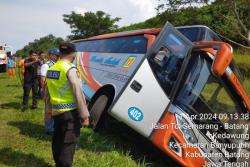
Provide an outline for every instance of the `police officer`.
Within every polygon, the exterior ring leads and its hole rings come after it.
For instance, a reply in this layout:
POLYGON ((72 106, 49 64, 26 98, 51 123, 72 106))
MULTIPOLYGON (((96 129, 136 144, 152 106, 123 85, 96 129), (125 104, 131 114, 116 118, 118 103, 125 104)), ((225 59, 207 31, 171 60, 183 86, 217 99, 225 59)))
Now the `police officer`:
POLYGON ((83 127, 89 125, 89 113, 86 104, 85 98, 81 89, 80 78, 79 74, 76 68, 72 63, 75 57, 75 48, 73 44, 69 43, 64 43, 59 46, 60 54, 60 59, 48 70, 46 80, 47 85, 48 89, 48 93, 50 98, 49 108, 52 108, 52 114, 55 122, 54 127, 54 132, 52 142, 52 147, 53 157, 57 167, 68 167, 72 166, 73 158, 76 144, 79 138, 81 123, 83 127))
POLYGON ((46 84, 45 80, 48 69, 53 66, 58 59, 59 58, 60 52, 58 48, 51 48, 48 53, 49 59, 46 63, 41 66, 41 75, 40 82, 42 89, 42 95, 44 100, 45 106, 44 114, 45 128, 45 132, 50 135, 53 134, 54 129, 53 127, 54 123, 53 119, 49 119, 50 115, 47 114, 52 112, 50 111, 49 113, 48 109, 48 105, 47 107, 48 101, 48 95, 46 94, 44 94, 46 88, 45 86, 46 84))
POLYGON ((54 65, 57 61, 59 57, 60 53, 59 49, 57 48, 51 48, 48 52, 49 60, 41 66, 41 83, 40 83, 43 90, 45 87, 45 80, 48 69, 54 65))

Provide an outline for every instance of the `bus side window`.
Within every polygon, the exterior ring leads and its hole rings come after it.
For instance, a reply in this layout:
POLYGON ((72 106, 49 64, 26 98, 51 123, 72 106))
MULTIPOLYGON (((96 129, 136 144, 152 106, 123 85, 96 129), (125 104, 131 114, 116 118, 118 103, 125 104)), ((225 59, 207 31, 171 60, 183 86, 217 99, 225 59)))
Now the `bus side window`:
POLYGON ((207 33, 206 40, 209 41, 222 41, 218 38, 220 37, 218 37, 213 33, 211 31, 207 31, 207 33))
POLYGON ((210 32, 208 30, 206 37, 206 41, 213 41, 213 39, 210 32))
POLYGON ((161 48, 157 54, 152 58, 153 65, 152 67, 155 73, 158 80, 163 88, 167 94, 168 95, 169 95, 175 81, 176 81, 177 77, 178 74, 181 67, 181 65, 182 59, 179 58, 172 53, 165 47, 161 47, 161 48))

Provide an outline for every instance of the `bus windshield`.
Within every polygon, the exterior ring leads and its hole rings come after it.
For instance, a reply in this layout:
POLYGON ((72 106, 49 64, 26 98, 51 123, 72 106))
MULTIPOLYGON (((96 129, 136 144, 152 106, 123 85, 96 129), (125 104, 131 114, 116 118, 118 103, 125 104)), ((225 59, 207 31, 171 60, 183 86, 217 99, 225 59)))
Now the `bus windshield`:
MULTIPOLYGON (((191 41, 194 42, 203 40, 201 39, 204 38, 204 35, 202 36, 200 36, 200 29, 202 28, 196 27, 190 28, 190 27, 188 28, 177 28, 178 32, 179 31, 191 41)), ((204 32, 202 33, 205 34, 205 31, 203 30, 204 32)))
MULTIPOLYGON (((226 139, 219 139, 219 141, 223 143, 228 142, 238 142, 243 139, 243 138, 238 135, 246 133, 246 127, 241 125, 247 125, 248 121, 242 117, 244 117, 243 113, 243 108, 241 104, 233 95, 232 91, 226 86, 224 79, 214 77, 211 72, 211 66, 212 62, 206 55, 206 53, 196 52, 198 53, 193 53, 186 71, 183 78, 181 86, 177 95, 177 101, 178 105, 181 105, 185 112, 189 114, 193 114, 198 115, 197 119, 193 120, 196 124, 218 124, 219 126, 218 133, 235 134, 230 137, 226 139), (230 127, 232 124, 240 126, 237 128, 232 128, 230 127), (205 114, 210 115, 212 116, 204 117, 205 114)), ((207 131, 211 131, 213 133, 214 129, 201 129, 202 133, 206 135, 207 131)))

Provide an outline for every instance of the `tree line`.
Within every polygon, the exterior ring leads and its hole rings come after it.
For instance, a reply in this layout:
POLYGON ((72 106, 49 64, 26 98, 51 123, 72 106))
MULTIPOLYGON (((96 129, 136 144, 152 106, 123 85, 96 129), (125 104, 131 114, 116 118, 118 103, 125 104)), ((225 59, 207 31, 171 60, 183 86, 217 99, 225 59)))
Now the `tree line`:
POLYGON ((49 49, 54 47, 58 47, 60 43, 61 43, 65 40, 64 39, 60 37, 56 37, 51 34, 49 35, 48 35, 39 39, 34 40, 34 41, 29 43, 22 48, 23 49, 17 50, 16 55, 19 57, 24 58, 28 56, 29 56, 29 51, 32 50, 38 52, 45 51, 43 52, 48 52, 49 49))
POLYGON ((228 40, 234 41, 239 44, 236 46, 250 47, 250 0, 187 0, 158 0, 161 2, 156 9, 158 14, 154 17, 147 20, 143 22, 120 28, 119 31, 129 30, 133 29, 148 28, 157 27, 159 28, 163 26, 166 21, 170 21, 173 25, 177 26, 190 25, 206 25, 222 36, 228 40))
MULTIPOLYGON (((167 20, 176 26, 191 25, 206 25, 226 39, 241 47, 250 48, 250 0, 155 0, 160 2, 156 8, 157 12, 156 16, 145 21, 127 26, 123 27, 118 27, 117 22, 122 18, 112 17, 109 14, 102 11, 92 12, 87 12, 83 14, 80 14, 73 12, 63 15, 63 21, 71 27, 71 34, 64 40, 73 40, 80 39, 102 34, 121 31, 125 31, 148 28, 161 28, 167 20)), ((29 50, 46 51, 50 48, 56 46, 65 39, 54 37, 53 35, 49 35, 29 43, 24 48, 17 51, 17 54, 24 57, 28 55, 29 50)))

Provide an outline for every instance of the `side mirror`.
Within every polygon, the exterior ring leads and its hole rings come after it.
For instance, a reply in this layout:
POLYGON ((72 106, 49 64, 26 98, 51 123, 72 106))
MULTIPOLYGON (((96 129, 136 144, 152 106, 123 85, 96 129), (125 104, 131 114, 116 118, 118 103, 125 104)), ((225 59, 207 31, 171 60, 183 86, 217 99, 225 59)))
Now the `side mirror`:
POLYGON ((215 55, 215 59, 214 62, 212 66, 212 70, 215 75, 219 77, 223 75, 226 71, 227 67, 229 66, 232 61, 233 58, 232 53, 231 46, 225 43, 223 44, 221 44, 216 56, 215 55))
POLYGON ((203 41, 205 42, 200 42, 196 43, 196 46, 201 47, 204 51, 208 52, 214 56, 214 59, 212 67, 212 71, 215 76, 220 77, 225 73, 227 68, 230 64, 232 61, 233 57, 232 52, 232 48, 229 44, 221 42, 209 42, 203 41))

